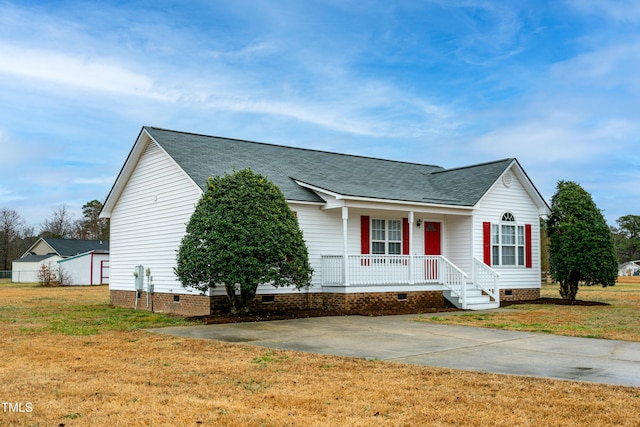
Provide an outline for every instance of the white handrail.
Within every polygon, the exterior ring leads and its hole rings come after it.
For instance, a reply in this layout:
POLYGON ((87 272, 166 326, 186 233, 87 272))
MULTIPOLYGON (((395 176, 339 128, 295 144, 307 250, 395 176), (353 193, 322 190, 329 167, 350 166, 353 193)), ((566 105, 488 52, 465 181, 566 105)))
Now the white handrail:
POLYGON ((500 293, 499 282, 500 274, 482 261, 476 257, 474 257, 473 268, 473 281, 475 286, 483 291, 492 298, 495 302, 500 303, 500 293))
POLYGON ((467 280, 467 274, 446 258, 444 256, 440 256, 443 273, 441 279, 441 284, 448 289, 452 291, 452 295, 459 297, 463 310, 467 308, 466 294, 467 280))

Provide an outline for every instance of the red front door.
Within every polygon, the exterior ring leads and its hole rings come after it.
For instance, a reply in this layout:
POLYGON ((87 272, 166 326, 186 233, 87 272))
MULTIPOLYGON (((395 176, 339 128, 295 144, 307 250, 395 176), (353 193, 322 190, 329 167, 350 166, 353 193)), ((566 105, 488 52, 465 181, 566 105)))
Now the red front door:
MULTIPOLYGON (((437 222, 424 222, 424 241, 425 255, 441 255, 441 223, 437 222)), ((429 258, 425 260, 424 272, 426 281, 435 281, 439 280, 438 260, 429 258)))
POLYGON ((441 223, 437 222, 424 222, 425 244, 425 255, 441 255, 441 223))

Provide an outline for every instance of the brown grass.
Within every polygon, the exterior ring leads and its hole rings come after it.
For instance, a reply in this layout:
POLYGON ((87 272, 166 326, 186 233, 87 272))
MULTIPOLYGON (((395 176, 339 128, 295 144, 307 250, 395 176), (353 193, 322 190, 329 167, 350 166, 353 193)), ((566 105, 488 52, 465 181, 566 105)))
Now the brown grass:
MULTIPOLYGON (((34 410, 28 413, 0 412, 0 425, 79 426, 201 426, 369 426, 373 425, 494 426, 637 426, 640 409, 640 389, 634 388, 474 373, 365 360, 272 350, 251 346, 152 334, 142 330, 122 331, 110 326, 92 335, 70 335, 41 329, 49 306, 103 305, 108 299, 107 288, 43 288, 0 285, 0 332, 3 344, 0 350, 0 395, 3 402, 30 402, 34 410)), ((120 325, 110 320, 107 325, 120 325)))
MULTIPOLYGON (((609 306, 569 306, 530 304, 514 305, 501 312, 468 312, 451 316, 438 316, 421 320, 441 323, 524 331, 551 333, 560 335, 632 341, 640 341, 640 284, 619 282, 615 286, 604 288, 599 286, 581 287, 576 298, 583 300, 605 302, 609 306)), ((557 284, 544 284, 541 291, 541 297, 560 298, 557 284)))
POLYGON ((619 276, 617 282, 620 284, 640 284, 640 276, 619 276))

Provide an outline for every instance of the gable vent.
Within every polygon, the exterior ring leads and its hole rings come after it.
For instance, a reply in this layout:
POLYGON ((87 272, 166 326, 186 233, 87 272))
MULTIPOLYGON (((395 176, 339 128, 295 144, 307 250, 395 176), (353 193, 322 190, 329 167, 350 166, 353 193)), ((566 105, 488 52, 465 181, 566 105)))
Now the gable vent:
POLYGON ((512 183, 513 177, 511 173, 507 173, 503 175, 502 180, 505 187, 510 187, 511 183, 512 183))
POLYGON ((143 156, 146 156, 153 155, 159 152, 160 150, 159 146, 153 141, 150 141, 145 148, 144 153, 143 151, 143 156))

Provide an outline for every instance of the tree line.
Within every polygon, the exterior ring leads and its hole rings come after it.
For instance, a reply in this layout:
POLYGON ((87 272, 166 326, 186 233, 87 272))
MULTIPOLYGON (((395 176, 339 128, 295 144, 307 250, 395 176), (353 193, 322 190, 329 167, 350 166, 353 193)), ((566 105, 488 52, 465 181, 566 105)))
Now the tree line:
POLYGON ((616 219, 617 227, 610 227, 612 233, 614 238, 614 243, 619 263, 624 263, 630 261, 640 260, 640 215, 626 215, 616 219))
POLYGON ((109 240, 109 220, 99 218, 99 214, 103 206, 99 200, 92 200, 82 206, 82 218, 75 218, 65 204, 53 210, 51 216, 44 220, 37 232, 34 226, 28 226, 23 218, 16 210, 7 208, 0 208, 0 270, 11 270, 12 261, 20 257, 39 237, 52 238, 79 239, 92 240, 109 240))

